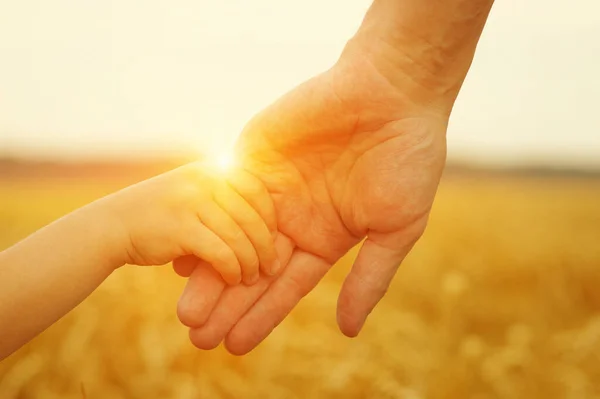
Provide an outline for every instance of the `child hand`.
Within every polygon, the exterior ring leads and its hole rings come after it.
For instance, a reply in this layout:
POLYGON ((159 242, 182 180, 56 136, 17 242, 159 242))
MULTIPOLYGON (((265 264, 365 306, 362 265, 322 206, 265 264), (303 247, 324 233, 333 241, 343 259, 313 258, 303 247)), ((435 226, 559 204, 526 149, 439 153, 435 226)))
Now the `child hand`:
POLYGON ((275 211, 271 198, 261 181, 242 169, 231 172, 226 176, 217 176, 200 163, 193 163, 135 185, 106 198, 102 202, 122 227, 123 263, 138 265, 158 265, 167 263, 178 257, 193 255, 211 264, 228 284, 237 284, 242 280, 250 285, 259 279, 259 269, 268 274, 274 274, 280 266, 275 250, 273 239, 276 229, 275 211))

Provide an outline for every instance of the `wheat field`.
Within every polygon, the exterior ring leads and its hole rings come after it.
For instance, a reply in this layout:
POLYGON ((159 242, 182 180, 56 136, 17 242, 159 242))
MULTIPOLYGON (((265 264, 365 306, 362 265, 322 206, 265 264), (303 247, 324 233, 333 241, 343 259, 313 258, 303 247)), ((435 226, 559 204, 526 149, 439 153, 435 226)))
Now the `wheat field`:
MULTIPOLYGON (((443 179, 427 232, 402 267, 389 292, 370 319, 360 337, 348 340, 339 333, 334 320, 338 289, 354 255, 349 253, 261 346, 245 357, 232 357, 222 348, 209 352, 198 351, 189 343, 186 329, 179 324, 175 312, 177 298, 185 283, 168 268, 126 268, 115 273, 85 302, 14 355, 0 363, 0 398, 141 398, 473 398, 600 398, 600 179, 449 174, 443 179)), ((79 178, 0 178, 0 250, 63 214, 128 183, 122 180, 79 178)))

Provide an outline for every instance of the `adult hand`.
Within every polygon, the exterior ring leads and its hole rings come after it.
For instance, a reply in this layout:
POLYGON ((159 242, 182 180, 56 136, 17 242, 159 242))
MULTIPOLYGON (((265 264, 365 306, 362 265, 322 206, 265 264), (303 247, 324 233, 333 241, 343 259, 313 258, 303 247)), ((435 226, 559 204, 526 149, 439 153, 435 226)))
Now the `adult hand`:
POLYGON ((224 339, 228 350, 235 354, 243 354, 253 349, 283 320, 304 295, 311 291, 336 261, 366 237, 351 271, 344 282, 338 301, 338 324, 345 335, 354 336, 359 333, 368 315, 385 293, 399 265, 424 231, 445 161, 445 134, 451 109, 470 64, 477 41, 492 0, 453 0, 433 6, 420 0, 391 1, 380 0, 375 2, 357 36, 351 41, 334 67, 293 90, 254 118, 242 133, 238 148, 244 167, 263 181, 274 200, 280 233, 276 241, 280 257, 287 266, 277 278, 263 277, 256 285, 227 288, 208 267, 197 267, 190 258, 176 263, 176 270, 183 275, 192 275, 179 303, 178 312, 182 322, 191 327, 190 338, 201 349, 215 348, 224 339), (412 37, 399 35, 397 26, 411 33, 412 37), (441 23, 424 26, 423 19, 441 23))
POLYGON ((178 307, 181 321, 192 328, 191 339, 199 348, 211 348, 219 344, 228 332, 227 347, 234 353, 244 353, 256 346, 318 282, 338 259, 366 236, 358 257, 342 288, 338 306, 338 322, 343 334, 357 336, 367 316, 385 293, 399 265, 424 230, 445 161, 445 133, 448 116, 448 108, 410 101, 410 97, 389 81, 372 65, 359 57, 354 60, 343 59, 334 68, 300 86, 254 118, 243 132, 238 146, 244 167, 263 181, 274 199, 281 235, 277 241, 280 257, 290 262, 280 277, 272 281, 265 277, 255 286, 226 288, 218 301, 223 286, 209 269, 198 270, 189 282, 178 307))

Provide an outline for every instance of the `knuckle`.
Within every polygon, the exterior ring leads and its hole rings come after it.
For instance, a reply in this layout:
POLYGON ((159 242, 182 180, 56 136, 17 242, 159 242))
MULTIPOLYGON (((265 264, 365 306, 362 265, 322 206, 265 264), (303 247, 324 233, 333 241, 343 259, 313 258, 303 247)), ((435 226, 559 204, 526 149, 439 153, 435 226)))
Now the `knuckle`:
POLYGON ((216 263, 223 264, 231 263, 235 262, 235 257, 231 251, 227 248, 222 248, 220 249, 216 249, 212 254, 212 261, 216 263))
POLYGON ((379 299, 384 297, 387 292, 389 288, 389 284, 379 279, 368 276, 358 274, 353 276, 356 284, 360 287, 362 287, 361 292, 367 293, 371 296, 375 297, 379 299))
POLYGON ((384 283, 382 284, 377 284, 372 286, 372 291, 377 300, 381 299, 388 293, 389 289, 389 285, 384 283))
POLYGON ((300 278, 294 275, 290 275, 286 280, 286 284, 289 291, 294 293, 300 298, 305 297, 310 291, 311 286, 300 278))
POLYGON ((368 284, 366 288, 370 291, 376 302, 377 302, 381 299, 387 294, 389 289, 389 285, 388 283, 379 281, 380 282, 372 282, 369 286, 368 284))
POLYGON ((237 228, 235 229, 231 229, 226 233, 226 237, 227 241, 234 243, 237 245, 244 245, 243 242, 247 241, 247 238, 245 234, 241 229, 237 228))
POLYGON ((238 220, 240 227, 248 232, 261 231, 265 225, 264 221, 257 215, 251 213, 247 213, 240 216, 238 220))

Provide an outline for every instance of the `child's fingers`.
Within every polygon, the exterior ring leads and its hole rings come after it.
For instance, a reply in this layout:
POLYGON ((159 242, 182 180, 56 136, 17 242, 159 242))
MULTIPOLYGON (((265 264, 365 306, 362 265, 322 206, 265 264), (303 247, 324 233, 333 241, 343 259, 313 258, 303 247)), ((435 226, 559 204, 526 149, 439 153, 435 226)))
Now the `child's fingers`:
POLYGON ((226 179, 235 190, 249 203, 265 222, 274 237, 277 230, 276 211, 270 194, 267 189, 261 181, 253 175, 246 171, 240 169, 228 175, 226 179))
POLYGON ((235 254, 241 267, 241 272, 244 282, 249 283, 255 282, 259 276, 259 259, 253 245, 242 229, 227 212, 214 202, 209 202, 202 205, 202 210, 198 215, 203 224, 226 243, 235 254))
POLYGON ((275 275, 280 266, 274 244, 274 239, 265 222, 249 203, 244 200, 244 198, 225 183, 216 189, 213 195, 216 202, 228 213, 244 232, 252 243, 260 261, 261 270, 268 275, 275 275))
POLYGON ((241 280, 240 264, 236 255, 230 246, 209 228, 201 223, 196 223, 190 234, 187 234, 188 245, 194 255, 199 258, 209 263, 223 278, 227 283, 232 285, 239 284, 241 280))

